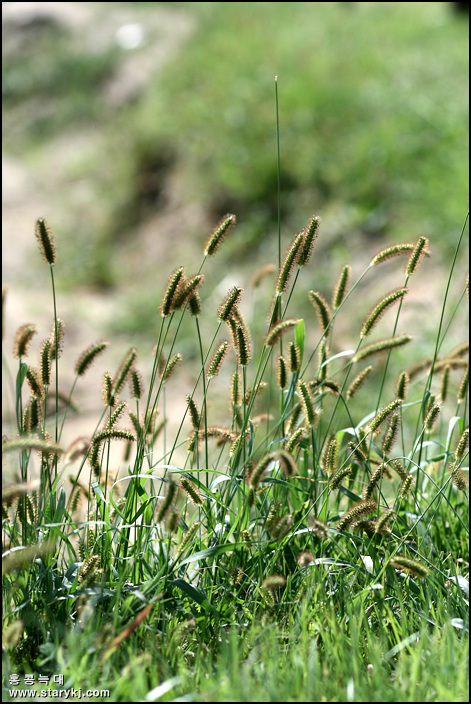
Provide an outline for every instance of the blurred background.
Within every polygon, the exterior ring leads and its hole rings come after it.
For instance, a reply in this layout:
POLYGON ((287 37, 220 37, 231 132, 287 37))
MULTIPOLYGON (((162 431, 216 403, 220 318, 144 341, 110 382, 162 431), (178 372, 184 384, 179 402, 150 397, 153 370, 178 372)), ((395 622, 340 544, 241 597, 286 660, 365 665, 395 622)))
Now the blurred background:
POLYGON ((259 266, 278 259, 275 79, 278 75, 281 171, 281 233, 284 248, 313 213, 323 216, 319 245, 305 285, 329 296, 340 268, 349 262, 358 276, 378 249, 390 243, 428 236, 433 255, 419 295, 425 317, 441 302, 445 280, 468 206, 468 3, 441 2, 168 2, 3 2, 3 280, 7 286, 6 323, 8 346, 19 324, 38 322, 41 340, 49 333, 52 311, 48 268, 40 258, 33 233, 36 218, 47 218, 58 244, 59 316, 65 318, 71 359, 96 339, 113 338, 117 362, 131 343, 150 351, 156 340, 160 297, 170 270, 183 263, 190 275, 199 269, 204 241, 213 225, 227 212, 235 213, 239 222, 212 269, 212 289, 222 296, 233 282, 245 286, 259 266))

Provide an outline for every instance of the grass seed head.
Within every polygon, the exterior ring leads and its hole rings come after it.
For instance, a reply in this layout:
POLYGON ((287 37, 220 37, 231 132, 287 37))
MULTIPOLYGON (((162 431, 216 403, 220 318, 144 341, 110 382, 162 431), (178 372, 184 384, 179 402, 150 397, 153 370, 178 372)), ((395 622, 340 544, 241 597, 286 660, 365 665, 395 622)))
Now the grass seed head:
POLYGON ((195 430, 198 431, 200 426, 201 420, 201 415, 199 410, 192 396, 188 394, 186 397, 189 412, 192 425, 195 430))
POLYGON ((373 418, 368 427, 369 433, 374 433, 381 425, 393 412, 397 408, 403 404, 402 399, 395 399, 378 412, 376 416, 373 418))
POLYGON ((420 578, 424 578, 429 574, 429 569, 419 561, 402 554, 396 554, 389 562, 389 564, 401 570, 410 572, 412 576, 415 576, 420 578))
POLYGON ((43 260, 51 266, 55 263, 57 256, 55 241, 48 224, 45 219, 39 218, 36 223, 35 233, 43 260))
POLYGON ((441 408, 441 403, 433 403, 426 415, 424 422, 424 427, 427 432, 432 432, 439 415, 441 408))
POLYGON ((321 294, 317 291, 311 290, 308 294, 310 300, 316 311, 319 323, 323 332, 325 332, 330 323, 332 315, 329 306, 327 302, 321 294))
POLYGON ((408 254, 414 250, 415 244, 410 242, 408 243, 399 243, 391 245, 379 251, 373 258, 369 266, 375 266, 394 257, 405 254, 408 254))
POLYGON ((318 417, 315 409, 314 404, 309 388, 305 381, 301 379, 297 384, 297 389, 300 400, 305 418, 309 426, 314 427, 317 421, 318 417))
POLYGON ((243 291, 243 288, 235 286, 228 292, 223 302, 220 305, 218 309, 218 318, 220 321, 227 322, 233 315, 236 307, 240 301, 241 296, 243 291))
POLYGON ((156 515, 156 522, 159 523, 163 522, 171 508, 178 489, 177 483, 176 483, 171 474, 167 474, 167 492, 165 498, 161 502, 156 515))
POLYGON ((63 349, 65 329, 65 325, 64 321, 57 317, 55 323, 53 323, 51 332, 50 336, 51 346, 51 350, 50 354, 51 360, 52 361, 56 360, 56 354, 58 359, 61 356, 63 349))
POLYGON ((412 474, 406 474, 404 477, 399 490, 399 498, 405 499, 408 495, 412 489, 414 484, 414 478, 412 474))
POLYGON ((40 352, 40 368, 41 380, 44 387, 48 387, 51 382, 51 375, 52 371, 51 358, 52 345, 50 339, 46 339, 42 344, 40 352))
POLYGON ((161 378, 162 384, 166 383, 174 372, 177 367, 182 361, 183 357, 181 353, 176 353, 167 363, 161 378))
POLYGON ((345 478, 351 474, 353 468, 352 465, 348 465, 338 468, 329 478, 329 488, 332 492, 337 489, 345 478))
POLYGON ((32 338, 37 332, 37 326, 34 324, 27 324, 20 327, 17 331, 14 342, 13 351, 13 356, 18 359, 20 359, 27 356, 32 338))
POLYGON ((275 291, 277 297, 281 296, 287 289, 294 269, 297 263, 304 238, 304 230, 294 237, 285 255, 284 261, 281 265, 278 275, 276 284, 275 291))
POLYGON ((219 249, 230 230, 233 228, 236 223, 236 216, 232 214, 226 214, 212 231, 206 241, 204 251, 205 256, 211 256, 219 249))
POLYGON ((405 288, 401 288, 391 292, 382 298, 371 311, 362 326, 360 333, 360 338, 367 337, 373 329, 379 320, 389 307, 391 307, 397 300, 402 299, 409 289, 405 288))
POLYGON ((183 489, 194 505, 203 505, 204 501, 201 495, 194 485, 192 481, 184 477, 180 478, 180 485, 183 489))
POLYGON ((332 299, 332 305, 335 310, 340 307, 345 297, 349 282, 351 271, 351 265, 345 265, 342 269, 339 275, 334 291, 332 299))
POLYGON ((198 317, 201 313, 202 307, 201 299, 197 290, 190 298, 188 304, 189 310, 192 317, 198 317))
POLYGON ((98 355, 102 353, 108 346, 109 343, 106 341, 102 341, 92 345, 80 356, 75 365, 75 372, 77 376, 83 376, 89 368, 98 355))
POLYGON ((246 366, 250 363, 251 359, 251 347, 250 338, 247 327, 244 325, 237 324, 236 330, 237 340, 237 349, 240 366, 246 366))
POLYGON ((277 362, 277 383, 278 387, 282 390, 286 388, 288 379, 287 374, 287 370, 286 361, 283 356, 279 356, 277 362))
POLYGON ((362 370, 354 379, 349 386, 347 390, 347 399, 351 399, 356 393, 371 373, 373 366, 369 365, 362 370))
POLYGON ((273 346, 285 333, 296 325, 299 321, 299 319, 285 319, 272 326, 267 334, 265 340, 265 346, 273 346))
POLYGON ((356 504, 343 515, 337 525, 337 529, 340 531, 351 525, 354 521, 363 520, 368 515, 376 511, 378 507, 376 501, 371 499, 367 500, 364 500, 356 504))
POLYGON ((399 376, 396 383, 396 397, 404 401, 406 398, 409 386, 410 381, 410 377, 407 371, 402 371, 399 376))
POLYGON ((423 257, 427 250, 428 243, 428 239, 424 236, 420 236, 417 241, 414 248, 411 253, 410 257, 405 269, 406 276, 409 277, 413 275, 417 270, 423 257))
POLYGON ((167 317, 174 309, 174 305, 178 289, 185 273, 185 266, 181 266, 172 272, 169 278, 160 303, 160 312, 162 317, 167 317))
POLYGON ((385 467, 385 465, 381 464, 372 472, 368 482, 362 494, 362 498, 364 501, 368 500, 372 498, 375 490, 381 481, 385 467))
POLYGON ((119 368, 114 379, 111 391, 111 396, 110 405, 114 405, 130 374, 134 364, 137 359, 137 349, 133 347, 128 350, 128 351, 119 368))
POLYGON ((400 336, 381 340, 371 344, 358 351, 352 361, 357 362, 375 354, 392 350, 408 343, 412 340, 412 336, 408 334, 400 336))
POLYGON ((186 303, 193 297, 204 280, 204 276, 199 274, 189 279, 185 280, 186 281, 181 280, 174 298, 172 306, 172 310, 181 310, 186 303))
POLYGON ((374 532, 380 535, 387 535, 391 534, 391 529, 389 524, 392 522, 396 515, 395 509, 388 509, 380 514, 374 524, 374 532))
POLYGON ((298 266, 301 267, 307 265, 311 257, 318 235, 321 219, 319 216, 314 216, 310 218, 303 231, 304 233, 302 244, 299 255, 298 266))
POLYGON ((464 429, 464 430, 460 438, 456 448, 454 452, 454 457, 456 462, 460 462, 464 455, 469 444, 469 426, 464 429))
POLYGON ((464 402, 467 396, 469 388, 469 366, 467 366, 459 385, 457 395, 457 401, 459 404, 464 402))
POLYGON ((210 379, 218 375, 219 373, 230 346, 230 344, 227 340, 223 340, 219 345, 214 354, 209 364, 207 372, 207 378, 210 379))

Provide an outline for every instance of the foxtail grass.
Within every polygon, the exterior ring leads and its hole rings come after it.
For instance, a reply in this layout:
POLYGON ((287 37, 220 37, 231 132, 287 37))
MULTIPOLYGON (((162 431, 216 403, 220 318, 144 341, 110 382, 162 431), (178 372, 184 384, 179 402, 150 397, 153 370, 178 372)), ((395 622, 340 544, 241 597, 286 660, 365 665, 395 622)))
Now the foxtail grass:
POLYGON ((257 295, 266 294, 268 310, 253 316, 242 283, 233 286, 221 303, 213 294, 221 279, 217 258, 222 257, 226 236, 237 239, 236 217, 230 213, 222 218, 203 243, 199 267, 188 261, 174 269, 162 290, 154 290, 156 332, 150 361, 131 345, 114 375, 105 369, 107 342, 91 344, 78 358, 62 418, 59 412, 58 374, 68 348, 67 329, 58 317, 53 272, 58 260, 49 225, 39 219, 35 230, 42 256, 51 269, 53 332, 34 354, 32 341, 39 329, 32 323, 21 325, 15 338, 14 431, 3 442, 6 467, 15 476, 2 506, 6 567, 4 621, 7 628, 21 621, 23 632, 8 654, 24 668, 42 666, 54 650, 52 632, 80 635, 95 618, 101 634, 90 647, 106 660, 120 657, 134 636, 144 650, 161 647, 169 658, 192 652, 193 643, 224 642, 228 623, 241 631, 246 620, 262 625, 271 619, 300 629, 316 651, 324 611, 331 608, 351 632, 363 621, 386 640, 390 653, 399 643, 383 623, 397 613, 443 625, 445 616, 436 603, 447 602, 446 622, 465 623, 465 605, 461 590, 467 566, 468 430, 467 346, 461 341, 467 283, 458 265, 464 235, 459 236, 442 310, 433 313, 439 324, 431 348, 427 346, 421 312, 414 324, 409 292, 427 271, 428 238, 384 247, 361 272, 345 263, 331 290, 325 290, 313 250, 320 233, 320 215, 312 215, 280 256, 275 284, 265 276, 257 277, 257 295), (60 441, 65 423, 73 425, 75 390, 93 365, 102 365, 103 408, 85 437, 80 432, 68 448, 60 441), (381 265, 398 274, 397 288, 384 293, 376 268, 381 265), (317 616, 301 624, 303 610, 314 592, 319 599, 317 616), (196 630, 193 637, 176 646, 171 633, 183 633, 185 627, 196 630), (52 416, 48 395, 56 387, 52 416), (378 340, 364 342, 379 327, 378 340), (221 341, 221 326, 231 337, 221 341))

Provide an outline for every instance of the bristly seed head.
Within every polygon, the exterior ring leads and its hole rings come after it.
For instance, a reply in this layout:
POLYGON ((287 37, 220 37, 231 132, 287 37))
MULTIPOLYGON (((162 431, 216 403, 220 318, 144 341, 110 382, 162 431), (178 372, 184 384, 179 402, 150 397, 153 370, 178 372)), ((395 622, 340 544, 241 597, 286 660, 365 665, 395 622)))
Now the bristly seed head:
MULTIPOLYGON (((104 441, 109 440, 119 440, 134 441, 135 437, 132 432, 124 429, 110 427, 106 427, 92 437, 92 445, 96 445, 100 446, 104 441)), ((118 407, 117 412, 125 409, 118 407)))
POLYGON ((35 233, 43 260, 47 263, 51 265, 55 264, 57 254, 56 253, 56 245, 50 229, 45 219, 39 218, 36 223, 35 233))
POLYGON ((469 427, 464 429, 464 430, 460 438, 457 446, 454 452, 454 457, 456 462, 460 462, 464 455, 467 447, 469 443, 469 427))
POLYGON ((203 505, 204 501, 202 497, 196 488, 193 482, 188 479, 184 477, 181 477, 180 484, 183 489, 190 499, 194 505, 203 505))
POLYGON ((338 459, 339 453, 339 443, 337 438, 333 436, 328 443, 325 450, 324 455, 324 462, 325 470, 328 475, 332 475, 336 472, 337 468, 338 459))
POLYGON ((405 272, 407 277, 411 276, 417 269, 426 251, 428 244, 428 239, 424 236, 420 236, 412 252, 406 267, 405 272))
POLYGON ((398 413, 393 413, 390 419, 389 423, 388 428, 384 436, 382 444, 382 449, 383 455, 387 455, 390 451, 395 441, 396 437, 400 424, 400 417, 398 413))
POLYGON ((143 379, 141 374, 137 369, 132 369, 130 377, 130 388, 132 396, 137 400, 141 399, 143 391, 143 379))
POLYGON ((329 306, 327 302, 324 298, 319 292, 311 290, 308 294, 310 300, 314 307, 315 307, 318 319, 323 332, 325 332, 330 322, 332 315, 329 306))
POLYGON ((202 308, 201 299, 197 290, 190 298, 188 303, 189 309, 191 316, 196 317, 200 315, 202 308))
POLYGON ((297 390, 301 403, 303 410, 304 415, 307 422, 309 426, 314 427, 318 418, 310 392, 308 386, 304 380, 300 379, 297 384, 297 390))
POLYGON ((115 400, 112 396, 113 378, 109 372, 105 372, 103 380, 103 396, 104 402, 106 406, 111 406, 111 407, 115 405, 115 400))
POLYGON ((432 405, 428 411, 424 420, 424 427, 427 432, 432 432, 433 429, 441 409, 441 403, 436 403, 431 404, 432 405))
POLYGON ((218 309, 218 319, 221 321, 226 322, 233 316, 235 309, 239 302, 244 288, 234 286, 229 292, 224 300, 221 304, 218 309))
POLYGON ((77 376, 83 376, 98 355, 104 351, 107 347, 109 343, 107 341, 103 341, 90 346, 81 356, 80 356, 75 365, 75 372, 77 376))
POLYGON ((382 478, 385 468, 385 464, 380 464, 372 473, 366 486, 362 494, 362 499, 365 501, 371 499, 373 495, 374 491, 380 482, 382 478))
POLYGON ((284 474, 287 478, 295 476, 297 473, 297 467, 296 462, 291 452, 286 449, 278 449, 275 454, 277 459, 284 474))
POLYGON ((440 388, 440 398, 443 404, 446 400, 448 395, 449 380, 451 367, 448 363, 443 369, 440 388))
POLYGON ((37 333, 37 328, 35 324, 27 324, 20 327, 17 331, 15 338, 13 349, 13 356, 18 359, 20 359, 27 356, 32 337, 37 333))
POLYGON ((468 392, 469 386, 469 366, 467 366, 459 385, 457 395, 457 403, 463 403, 466 398, 468 392))
POLYGON ((351 399, 359 389, 371 372, 374 366, 370 365, 362 370, 355 378, 348 387, 347 392, 347 398, 351 399))
POLYGON ((46 339, 43 343, 41 347, 40 356, 40 363, 41 377, 43 386, 48 387, 51 382, 51 373, 52 369, 51 360, 52 345, 50 339, 46 339))
POLYGON ((239 369, 236 369, 233 374, 231 380, 231 406, 236 407, 240 404, 241 398, 241 389, 239 369))
POLYGON ((51 343, 50 357, 53 362, 56 358, 56 353, 58 358, 62 355, 63 348, 65 325, 64 321, 57 317, 55 323, 53 323, 50 337, 51 343))
POLYGON ((185 272, 185 267, 181 266, 174 271, 170 276, 163 294, 160 306, 160 312, 162 317, 166 317, 174 310, 174 304, 177 292, 185 272))
POLYGON ((396 554, 389 562, 389 564, 399 569, 409 571, 412 575, 420 578, 424 578, 428 575, 429 571, 427 567, 417 560, 401 554, 396 554))
POLYGON ((449 469, 451 473, 451 477, 454 485, 458 490, 463 492, 467 492, 468 488, 468 481, 463 472, 456 462, 450 462, 449 465, 449 469))
POLYGON ((44 390, 40 373, 35 369, 29 367, 26 372, 26 380, 33 396, 35 396, 40 399, 44 399, 44 390))
POLYGON ((255 289, 258 288, 265 277, 275 271, 277 269, 273 263, 269 263, 261 266, 254 274, 250 282, 250 286, 255 289))
POLYGON ((309 261, 313 251, 321 221, 320 216, 312 216, 304 228, 304 235, 302 245, 299 256, 298 265, 300 267, 305 266, 309 261))
POLYGON ((396 397, 404 401, 407 395, 410 379, 409 375, 406 371, 402 371, 397 380, 396 385, 396 397))
POLYGON ((274 575, 267 576, 263 581, 262 586, 266 589, 271 591, 275 591, 275 590, 284 588, 286 584, 286 580, 284 576, 280 575, 274 575))
POLYGON ((396 515, 395 509, 388 509, 381 513, 377 519, 374 524, 374 529, 375 533, 382 535, 387 535, 391 533, 391 529, 389 525, 396 515))
POLYGON ((376 324, 388 308, 396 301, 402 298, 407 293, 408 289, 406 288, 401 288, 391 292, 382 298, 369 314, 362 327, 360 333, 360 337, 364 337, 370 334, 376 324))
POLYGON ((123 360, 117 372, 111 393, 111 406, 115 403, 119 394, 124 386, 130 373, 137 358, 137 349, 133 347, 129 349, 129 350, 123 360))
POLYGON ((191 421, 193 428, 198 432, 201 420, 201 415, 193 398, 189 393, 186 397, 187 403, 191 421))
POLYGON ((223 362, 227 354, 230 345, 227 340, 223 340, 220 344, 216 350, 210 363, 208 367, 207 374, 207 378, 210 379, 218 375, 221 368, 223 362))
POLYGON ((106 426, 106 429, 114 428, 116 424, 122 417, 126 409, 127 405, 125 401, 121 401, 115 409, 111 414, 106 426))
POLYGON ((334 309, 339 308, 343 301, 345 297, 346 291, 348 287, 351 270, 351 265, 345 265, 342 269, 340 273, 335 287, 334 292, 332 299, 332 305, 334 309))
POLYGON ((403 479, 399 491, 399 497, 405 499, 410 492, 414 484, 414 478, 412 474, 406 473, 403 479))
POLYGON ((303 243, 304 235, 304 230, 294 237, 287 251, 283 262, 280 268, 277 279, 275 291, 277 296, 279 296, 287 290, 292 273, 298 260, 301 247, 303 243))
POLYGON ((211 256, 218 250, 228 233, 233 228, 236 223, 236 216, 233 214, 227 214, 222 218, 218 224, 213 230, 206 241, 204 251, 205 256, 211 256))
POLYGON ((374 433, 380 426, 393 412, 397 408, 402 405, 403 402, 402 399, 395 399, 378 412, 376 416, 373 418, 368 427, 369 433, 374 433))
POLYGON ((371 344, 358 351, 353 358, 353 362, 357 362, 370 356, 378 353, 391 350, 404 345, 412 340, 412 336, 408 334, 396 337, 381 340, 371 344))
MULTIPOLYGON (((391 245, 379 251, 373 258, 370 264, 370 267, 381 263, 393 257, 400 255, 409 253, 413 251, 415 247, 415 243, 399 243, 397 244, 391 245)), ((427 251, 423 253, 429 256, 430 252, 427 251)))
POLYGON ((300 442, 303 440, 305 433, 305 427, 299 427, 290 435, 284 444, 284 449, 289 452, 292 453, 300 442))
POLYGON ((277 363, 277 382, 278 386, 282 391, 287 385, 287 369, 286 362, 283 356, 279 356, 277 363))
POLYGON ((204 281, 204 275, 199 274, 190 278, 185 281, 181 281, 176 292, 171 310, 181 310, 186 303, 190 300, 204 281))
POLYGON ((246 326, 240 325, 238 324, 236 329, 237 343, 237 348, 239 363, 242 366, 247 366, 251 359, 251 354, 250 341, 247 335, 247 331, 246 326))
POLYGON ((290 370, 293 374, 299 371, 301 366, 301 352, 299 347, 296 343, 291 341, 289 344, 289 350, 290 370))
POLYGON ((171 474, 167 475, 167 493, 165 497, 160 505, 156 515, 156 522, 158 523, 162 522, 165 518, 170 509, 177 491, 178 487, 176 483, 171 474))
POLYGON ((353 467, 352 465, 345 465, 347 466, 341 467, 334 472, 329 478, 329 488, 332 492, 337 489, 345 478, 351 474, 353 467))
POLYGON ((265 340, 265 346, 273 346, 280 339, 283 334, 296 325, 299 321, 299 319, 286 319, 281 321, 272 327, 267 334, 265 340))
POLYGON ((362 501, 356 504, 343 515, 337 525, 337 529, 340 531, 349 526, 350 524, 358 519, 363 518, 367 515, 372 513, 377 510, 378 505, 375 500, 369 499, 370 500, 362 501))
POLYGON ((276 460, 275 453, 270 452, 264 455, 254 469, 251 471, 249 479, 249 487, 255 491, 256 491, 259 485, 263 475, 268 468, 270 464, 276 460))
POLYGON ((168 361, 162 375, 161 380, 162 384, 166 383, 169 379, 175 370, 177 366, 182 362, 183 357, 181 353, 177 353, 168 361))

